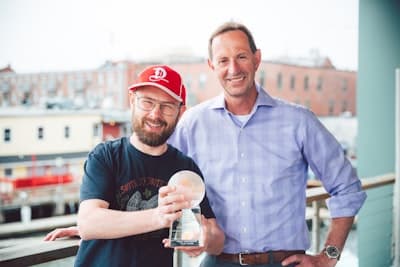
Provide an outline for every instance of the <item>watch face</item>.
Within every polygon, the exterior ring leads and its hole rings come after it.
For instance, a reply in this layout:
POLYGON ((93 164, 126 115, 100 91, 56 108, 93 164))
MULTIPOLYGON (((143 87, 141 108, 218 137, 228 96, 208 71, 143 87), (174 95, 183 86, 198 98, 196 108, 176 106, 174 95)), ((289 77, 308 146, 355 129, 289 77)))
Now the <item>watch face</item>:
POLYGON ((326 251, 326 255, 330 258, 334 259, 338 259, 340 255, 339 249, 333 246, 327 246, 325 250, 326 251))

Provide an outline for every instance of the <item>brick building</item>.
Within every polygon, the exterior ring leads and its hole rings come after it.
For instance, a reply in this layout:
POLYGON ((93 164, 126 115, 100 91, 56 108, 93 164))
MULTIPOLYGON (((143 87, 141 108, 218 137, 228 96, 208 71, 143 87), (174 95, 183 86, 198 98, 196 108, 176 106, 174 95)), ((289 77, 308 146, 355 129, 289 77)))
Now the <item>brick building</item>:
POLYGON ((356 72, 337 70, 333 67, 328 59, 315 67, 311 65, 306 66, 285 64, 264 61, 258 74, 258 82, 264 86, 270 94, 308 107, 319 116, 337 116, 345 113, 349 113, 354 116, 356 112, 356 72))
MULTIPOLYGON (((128 109, 127 88, 136 78, 138 73, 145 67, 154 63, 138 63, 127 61, 107 62, 98 69, 66 72, 19 74, 12 70, 10 66, 0 71, 0 107, 21 106, 27 106, 68 109, 93 108, 123 110, 128 109)), ((256 76, 257 82, 264 86, 270 94, 308 107, 315 112, 317 116, 337 116, 343 113, 349 113, 354 116, 356 112, 355 100, 356 80, 356 72, 335 69, 328 58, 318 58, 304 59, 280 59, 272 61, 262 61, 256 76)), ((218 94, 222 91, 217 80, 204 59, 186 59, 179 62, 164 61, 182 74, 188 91, 188 105, 192 106, 218 94)))

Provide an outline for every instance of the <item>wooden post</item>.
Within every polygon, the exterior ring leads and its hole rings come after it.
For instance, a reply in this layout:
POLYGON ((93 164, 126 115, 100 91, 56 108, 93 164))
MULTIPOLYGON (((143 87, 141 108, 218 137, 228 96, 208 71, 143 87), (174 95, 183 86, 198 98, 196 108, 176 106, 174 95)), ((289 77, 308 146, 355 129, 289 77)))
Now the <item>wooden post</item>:
POLYGON ((314 244, 314 253, 317 254, 320 252, 320 225, 321 221, 320 216, 320 201, 317 200, 312 202, 313 211, 312 224, 312 244, 314 244))
POLYGON ((31 220, 31 208, 29 204, 29 197, 26 191, 21 191, 19 195, 19 196, 21 200, 20 212, 21 222, 26 224, 30 222, 31 220))

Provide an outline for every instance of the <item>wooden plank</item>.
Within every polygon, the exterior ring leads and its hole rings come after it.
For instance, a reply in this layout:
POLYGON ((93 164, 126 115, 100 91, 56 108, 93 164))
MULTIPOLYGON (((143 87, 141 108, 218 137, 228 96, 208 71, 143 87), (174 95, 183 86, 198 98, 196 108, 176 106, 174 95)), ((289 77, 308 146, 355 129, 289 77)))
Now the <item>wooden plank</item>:
MULTIPOLYGON (((394 173, 390 173, 381 176, 370 178, 361 179, 362 184, 362 188, 365 190, 381 187, 387 185, 393 184, 395 181, 395 175, 394 173)), ((307 199, 307 203, 311 203, 314 201, 323 200, 329 198, 330 196, 323 187, 314 187, 306 189, 306 193, 307 199)))
POLYGON ((395 175, 394 173, 391 173, 380 176, 371 178, 367 178, 363 179, 362 180, 363 189, 365 190, 373 188, 380 187, 386 185, 393 184, 395 181, 395 175))
POLYGON ((307 203, 309 204, 315 201, 323 200, 329 198, 330 196, 323 187, 313 187, 315 188, 310 188, 306 190, 307 203))
POLYGON ((320 187, 322 185, 320 180, 316 179, 311 179, 307 180, 307 188, 318 187, 320 187))

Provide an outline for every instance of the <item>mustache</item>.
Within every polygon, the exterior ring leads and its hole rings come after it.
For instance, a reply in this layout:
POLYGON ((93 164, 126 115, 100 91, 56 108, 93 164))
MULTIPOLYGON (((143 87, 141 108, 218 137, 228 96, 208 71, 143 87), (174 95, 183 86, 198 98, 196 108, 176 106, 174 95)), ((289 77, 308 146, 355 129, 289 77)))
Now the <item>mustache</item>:
POLYGON ((238 72, 240 73, 229 74, 224 78, 229 79, 242 78, 246 76, 246 74, 242 72, 238 72))
POLYGON ((143 123, 148 122, 154 124, 160 124, 162 126, 167 126, 167 122, 161 119, 154 119, 144 118, 143 121, 143 123))

